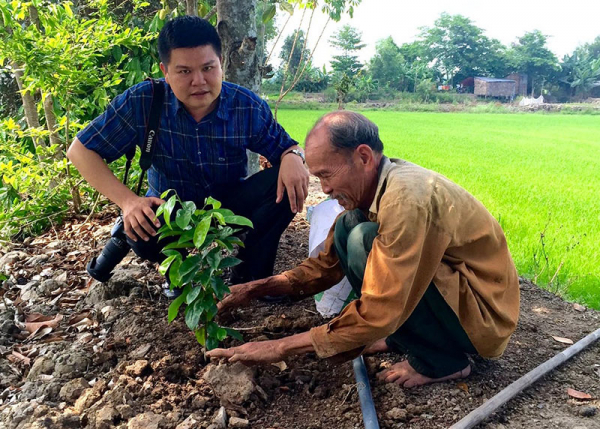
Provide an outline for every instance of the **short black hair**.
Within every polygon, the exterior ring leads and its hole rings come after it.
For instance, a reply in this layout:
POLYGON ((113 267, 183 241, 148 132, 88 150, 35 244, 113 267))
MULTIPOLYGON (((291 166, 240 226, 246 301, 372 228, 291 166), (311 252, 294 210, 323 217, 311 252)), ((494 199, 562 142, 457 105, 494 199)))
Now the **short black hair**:
POLYGON ((166 67, 170 60, 171 50, 179 48, 191 48, 201 46, 211 45, 218 56, 221 57, 221 40, 215 28, 206 20, 199 17, 186 15, 178 17, 167 22, 160 32, 158 39, 158 51, 160 60, 166 67))
POLYGON ((311 133, 319 126, 325 126, 328 132, 330 144, 336 149, 343 152, 351 152, 362 144, 366 144, 376 153, 382 154, 383 150, 383 144, 379 136, 377 125, 361 114, 350 111, 337 111, 326 114, 317 121, 307 137, 307 141, 311 133))

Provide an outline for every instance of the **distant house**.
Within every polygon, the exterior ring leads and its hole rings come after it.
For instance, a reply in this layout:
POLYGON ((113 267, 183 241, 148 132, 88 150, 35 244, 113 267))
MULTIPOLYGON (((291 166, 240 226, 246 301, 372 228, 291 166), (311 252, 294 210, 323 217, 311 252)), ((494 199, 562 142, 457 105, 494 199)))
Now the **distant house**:
POLYGON ((513 99, 516 94, 517 85, 515 80, 509 79, 503 79, 483 77, 474 77, 474 94, 476 95, 488 97, 500 97, 513 99))
POLYGON ((514 80, 516 83, 516 95, 525 96, 527 95, 528 78, 527 74, 521 73, 513 73, 509 75, 504 79, 514 80))

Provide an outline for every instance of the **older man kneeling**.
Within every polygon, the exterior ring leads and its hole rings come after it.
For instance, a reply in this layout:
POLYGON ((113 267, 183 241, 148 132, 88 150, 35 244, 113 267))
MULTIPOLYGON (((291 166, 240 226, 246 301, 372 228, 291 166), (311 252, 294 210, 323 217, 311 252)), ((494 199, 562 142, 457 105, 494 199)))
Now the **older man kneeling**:
POLYGON ((441 175, 406 161, 386 158, 376 125, 358 113, 343 111, 324 115, 308 134, 306 141, 306 159, 310 172, 320 180, 324 192, 336 199, 346 210, 337 219, 327 238, 324 251, 284 274, 231 287, 231 294, 222 303, 221 312, 246 304, 263 295, 286 295, 303 298, 327 289, 346 276, 359 297, 330 322, 306 332, 277 340, 249 343, 228 349, 217 349, 208 353, 212 357, 223 357, 248 364, 275 362, 291 355, 315 351, 319 357, 352 358, 362 353, 392 350, 407 355, 407 359, 380 373, 381 379, 408 387, 469 376, 471 369, 466 354, 476 353, 484 357, 497 357, 502 354, 516 325, 519 311, 519 290, 518 277, 500 226, 484 206, 465 190, 441 175))

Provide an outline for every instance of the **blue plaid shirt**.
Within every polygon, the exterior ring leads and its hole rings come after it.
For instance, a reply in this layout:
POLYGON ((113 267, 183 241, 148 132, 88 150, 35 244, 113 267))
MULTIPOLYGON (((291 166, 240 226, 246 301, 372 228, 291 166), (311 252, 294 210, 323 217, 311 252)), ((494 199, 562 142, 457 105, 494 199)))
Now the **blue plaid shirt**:
MULTIPOLYGON (((197 123, 175 96, 169 85, 165 84, 165 102, 161 114, 160 127, 151 166, 148 172, 149 196, 159 196, 164 190, 175 189, 183 200, 203 201, 204 196, 210 195, 215 185, 238 182, 247 176, 247 163, 246 148, 264 156, 273 164, 279 164, 282 153, 291 146, 297 144, 274 119, 267 103, 249 90, 231 83, 223 82, 219 103, 216 109, 197 123)), ((85 147, 96 152, 109 163, 125 154, 135 145, 140 146, 143 141, 152 98, 152 84, 148 80, 130 88, 115 98, 106 111, 91 122, 77 137, 85 147)))

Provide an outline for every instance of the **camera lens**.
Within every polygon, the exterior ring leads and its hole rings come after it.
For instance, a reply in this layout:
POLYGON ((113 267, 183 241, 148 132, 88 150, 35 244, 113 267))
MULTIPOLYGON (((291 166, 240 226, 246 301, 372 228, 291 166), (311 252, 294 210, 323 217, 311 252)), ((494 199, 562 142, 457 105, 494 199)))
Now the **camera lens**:
POLYGON ((119 264, 129 251, 130 247, 125 240, 119 237, 112 237, 106 244, 101 253, 98 257, 94 257, 87 265, 87 272, 95 279, 101 282, 105 282, 109 280, 116 265, 119 264))

